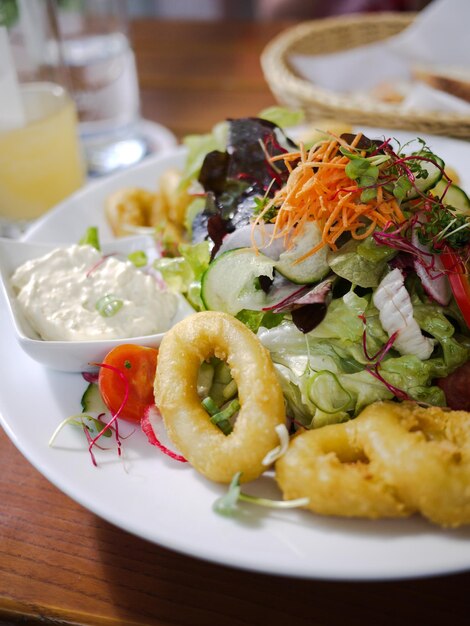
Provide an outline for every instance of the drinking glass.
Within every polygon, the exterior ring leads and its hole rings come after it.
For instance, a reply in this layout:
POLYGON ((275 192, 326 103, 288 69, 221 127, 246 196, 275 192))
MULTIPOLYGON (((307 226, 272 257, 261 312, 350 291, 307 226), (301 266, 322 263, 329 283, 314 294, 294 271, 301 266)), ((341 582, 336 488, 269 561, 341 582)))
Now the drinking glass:
POLYGON ((66 88, 67 74, 64 65, 58 62, 52 68, 47 61, 47 43, 54 39, 55 25, 53 21, 53 0, 17 0, 11 12, 0 14, 3 21, 0 25, 0 236, 18 236, 35 219, 80 187, 84 180, 83 160, 78 137, 75 105, 66 88))
POLYGON ((135 59, 129 38, 127 13, 125 0, 77 0, 58 4, 58 21, 62 56, 68 70, 72 93, 78 109, 80 134, 84 146, 89 174, 105 174, 138 161, 146 154, 148 148, 145 138, 139 133, 138 126, 140 111, 140 101, 135 59))

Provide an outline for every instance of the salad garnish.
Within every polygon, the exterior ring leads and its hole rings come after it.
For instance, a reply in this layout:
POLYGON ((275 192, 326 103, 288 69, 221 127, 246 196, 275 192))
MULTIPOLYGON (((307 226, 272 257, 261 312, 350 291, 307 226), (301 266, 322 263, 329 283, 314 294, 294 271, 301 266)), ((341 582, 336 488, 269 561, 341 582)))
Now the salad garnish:
POLYGON ((107 294, 102 297, 96 302, 95 307, 101 316, 106 317, 111 317, 117 314, 122 307, 124 303, 122 299, 118 298, 112 294, 107 294))
POLYGON ((233 516, 240 512, 238 505, 239 502, 245 502, 263 507, 275 509, 284 509, 299 508, 307 506, 309 502, 309 498, 298 498, 290 500, 275 500, 254 496, 241 491, 240 480, 242 473, 238 472, 233 477, 227 492, 213 503, 213 508, 215 512, 224 516, 233 516))

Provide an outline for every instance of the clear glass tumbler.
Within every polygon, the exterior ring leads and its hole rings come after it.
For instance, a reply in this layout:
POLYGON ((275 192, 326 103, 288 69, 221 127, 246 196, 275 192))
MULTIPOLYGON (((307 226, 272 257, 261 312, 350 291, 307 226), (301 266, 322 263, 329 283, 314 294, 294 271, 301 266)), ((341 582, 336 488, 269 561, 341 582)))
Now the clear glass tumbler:
POLYGON ((140 100, 135 60, 128 33, 128 20, 125 0, 76 0, 72 2, 59 3, 57 11, 62 57, 68 70, 72 93, 78 108, 80 135, 84 145, 89 175, 105 174, 138 161, 144 156, 147 150, 146 140, 139 133, 140 100))

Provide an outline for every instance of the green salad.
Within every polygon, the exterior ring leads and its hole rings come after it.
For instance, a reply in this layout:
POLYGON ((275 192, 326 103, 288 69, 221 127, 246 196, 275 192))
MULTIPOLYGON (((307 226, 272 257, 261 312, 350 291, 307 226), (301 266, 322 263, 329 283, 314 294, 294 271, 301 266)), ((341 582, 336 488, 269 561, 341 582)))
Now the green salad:
MULTIPOLYGON (((348 420, 377 399, 414 400, 424 404, 470 409, 469 394, 453 391, 450 382, 470 358, 470 292, 466 271, 470 239, 470 202, 464 191, 451 181, 441 160, 421 138, 402 146, 390 137, 368 138, 361 134, 324 135, 312 145, 299 145, 280 128, 297 120, 279 118, 279 111, 262 117, 231 120, 218 125, 210 135, 189 137, 184 182, 194 197, 187 210, 186 226, 191 241, 179 246, 179 256, 159 259, 156 266, 171 288, 184 294, 196 310, 220 310, 234 315, 254 331, 273 359, 285 397, 288 415, 292 421, 310 429, 348 420)), ((230 372, 214 359, 201 370, 201 384, 218 407, 236 397, 236 387, 220 395, 231 383, 230 372)))

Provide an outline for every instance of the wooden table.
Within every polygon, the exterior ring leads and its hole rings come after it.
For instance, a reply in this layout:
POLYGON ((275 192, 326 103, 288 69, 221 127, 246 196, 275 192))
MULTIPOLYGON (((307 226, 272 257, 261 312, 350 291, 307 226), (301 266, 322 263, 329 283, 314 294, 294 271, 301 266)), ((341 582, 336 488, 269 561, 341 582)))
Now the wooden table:
MULTIPOLYGON (((0 433, 0 623, 116 625, 216 625, 227 626, 274 624, 332 626, 390 625, 468 623, 468 593, 470 574, 394 583, 346 583, 298 580, 237 571, 179 555, 146 542, 110 525, 79 506, 46 481, 16 450, 4 433, 0 433)), ((258 59, 262 47, 283 25, 161 23, 148 21, 135 23, 134 32, 144 116, 168 126, 180 137, 186 133, 206 131, 216 122, 225 117, 256 114, 261 108, 273 104, 273 99, 263 81, 258 59)))

